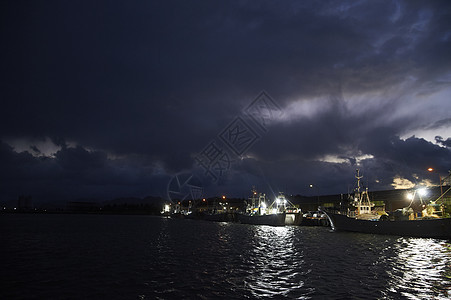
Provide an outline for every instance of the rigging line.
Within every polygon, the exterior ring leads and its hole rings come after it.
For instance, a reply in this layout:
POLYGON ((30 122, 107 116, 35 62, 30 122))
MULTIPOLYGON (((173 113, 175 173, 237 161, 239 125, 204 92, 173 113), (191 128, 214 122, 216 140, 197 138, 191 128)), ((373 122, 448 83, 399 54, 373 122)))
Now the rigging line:
POLYGON ((438 198, 433 202, 435 202, 441 199, 447 192, 451 190, 451 186, 442 194, 441 194, 439 198, 438 198))

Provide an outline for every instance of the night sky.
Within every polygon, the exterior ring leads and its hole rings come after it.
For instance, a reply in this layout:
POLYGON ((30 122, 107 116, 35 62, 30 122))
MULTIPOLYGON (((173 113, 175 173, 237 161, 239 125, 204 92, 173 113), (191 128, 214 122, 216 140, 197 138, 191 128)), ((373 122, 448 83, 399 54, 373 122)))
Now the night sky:
POLYGON ((120 197, 168 196, 178 179, 202 188, 204 197, 226 194, 231 197, 248 197, 252 186, 268 194, 282 192, 305 195, 347 193, 354 180, 355 168, 361 169, 370 191, 434 184, 451 169, 451 3, 446 1, 33 1, 1 1, 0 201, 10 201, 22 195, 32 195, 34 202, 94 199, 104 200, 120 197), (434 167, 437 173, 428 173, 427 167, 434 167))

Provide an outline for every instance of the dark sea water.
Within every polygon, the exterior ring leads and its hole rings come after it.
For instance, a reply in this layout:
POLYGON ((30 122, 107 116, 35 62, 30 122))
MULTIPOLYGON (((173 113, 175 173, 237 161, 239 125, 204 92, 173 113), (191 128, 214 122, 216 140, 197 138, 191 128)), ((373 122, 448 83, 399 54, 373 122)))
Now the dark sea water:
POLYGON ((451 242, 442 240, 331 232, 327 227, 275 227, 164 218, 147 216, 68 215, 0 214, 0 261, 1 299, 285 299, 451 299, 451 242))

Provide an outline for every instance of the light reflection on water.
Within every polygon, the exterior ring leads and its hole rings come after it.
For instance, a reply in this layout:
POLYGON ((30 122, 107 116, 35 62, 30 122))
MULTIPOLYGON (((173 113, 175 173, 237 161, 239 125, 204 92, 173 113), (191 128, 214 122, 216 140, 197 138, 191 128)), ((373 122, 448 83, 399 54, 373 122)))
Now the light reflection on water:
POLYGON ((451 299, 451 242, 441 240, 333 232, 323 227, 277 227, 167 219, 143 216, 16 215, 0 215, 0 257, 8 259, 2 260, 2 296, 6 299, 53 299, 57 298, 74 299, 269 299, 451 299))
POLYGON ((399 291, 402 296, 411 299, 425 299, 433 297, 436 299, 451 299, 451 247, 449 243, 432 239, 410 238, 411 239, 400 238, 394 246, 395 256, 390 259, 391 263, 392 269, 388 271, 391 277, 389 291, 394 292, 399 291))
POLYGON ((244 280, 251 291, 253 296, 262 297, 286 296, 290 293, 295 294, 297 290, 301 289, 304 284, 302 280, 303 266, 304 263, 302 251, 294 246, 295 227, 290 227, 252 226, 254 235, 250 252, 248 256, 252 266, 252 273, 244 280))

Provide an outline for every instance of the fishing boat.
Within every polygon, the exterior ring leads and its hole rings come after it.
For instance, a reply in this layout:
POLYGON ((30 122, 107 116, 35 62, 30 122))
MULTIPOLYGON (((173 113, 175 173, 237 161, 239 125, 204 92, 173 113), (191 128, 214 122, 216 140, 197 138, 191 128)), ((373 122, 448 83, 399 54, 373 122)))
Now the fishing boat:
MULTIPOLYGON (((374 203, 369 199, 367 190, 361 191, 360 181, 361 177, 357 169, 357 186, 351 204, 354 208, 346 211, 333 212, 322 209, 329 219, 331 226, 334 231, 347 231, 365 233, 418 237, 451 239, 451 219, 445 210, 445 195, 450 191, 450 187, 435 200, 419 206, 424 209, 420 212, 415 212, 410 206, 397 211, 391 215, 386 214, 385 211, 374 209, 374 203)), ((415 199, 415 194, 413 194, 412 201, 415 199)))
POLYGON ((281 193, 276 198, 270 205, 267 206, 266 195, 261 193, 259 196, 254 188, 252 191, 252 197, 250 197, 244 212, 236 215, 238 222, 245 224, 278 226, 293 225, 300 225, 302 218, 301 210, 297 208, 281 193))
POLYGON ((300 225, 303 226, 320 226, 329 227, 330 225, 329 220, 326 215, 323 212, 319 211, 309 211, 303 214, 303 216, 302 221, 300 225))

